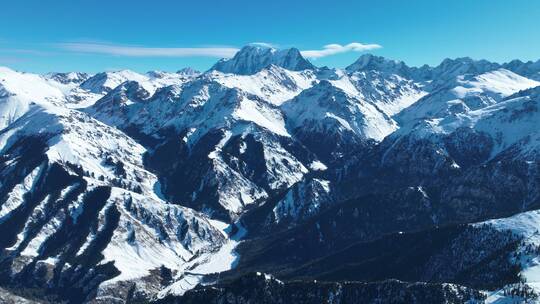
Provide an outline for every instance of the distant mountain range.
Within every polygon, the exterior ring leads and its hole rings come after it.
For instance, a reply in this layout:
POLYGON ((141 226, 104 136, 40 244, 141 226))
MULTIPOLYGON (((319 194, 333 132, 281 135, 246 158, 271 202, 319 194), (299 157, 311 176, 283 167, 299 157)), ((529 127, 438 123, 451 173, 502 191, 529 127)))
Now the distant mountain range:
POLYGON ((365 54, 344 70, 313 66, 296 48, 280 50, 251 44, 241 49, 233 58, 220 60, 206 73, 187 68, 174 73, 155 71, 142 74, 126 70, 91 75, 77 72, 36 75, 0 67, 0 301, 38 303, 368 303, 506 303, 539 301, 540 287, 540 62, 513 61, 502 64, 468 58, 446 59, 438 66, 409 67, 403 62, 365 54))

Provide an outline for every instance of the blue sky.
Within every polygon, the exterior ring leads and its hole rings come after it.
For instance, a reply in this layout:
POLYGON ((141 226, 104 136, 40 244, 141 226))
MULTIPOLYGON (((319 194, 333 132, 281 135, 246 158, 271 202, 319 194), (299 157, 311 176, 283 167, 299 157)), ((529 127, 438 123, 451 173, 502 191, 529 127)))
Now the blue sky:
POLYGON ((126 68, 138 71, 158 70, 173 71, 189 66, 202 70, 209 68, 220 56, 249 43, 258 42, 270 43, 279 47, 296 47, 302 50, 323 50, 325 45, 338 44, 343 46, 353 43, 382 47, 342 48, 339 53, 311 59, 313 63, 320 66, 343 67, 353 62, 363 51, 403 61, 411 65, 438 64, 442 59, 466 56, 502 62, 512 59, 540 60, 540 2, 533 0, 455 0, 451 1, 435 0, 324 1, 284 0, 262 1, 251 0, 141 1, 103 0, 71 1, 16 0, 3 2, 0 11, 0 65, 31 72, 66 71, 76 70, 90 72, 126 68))

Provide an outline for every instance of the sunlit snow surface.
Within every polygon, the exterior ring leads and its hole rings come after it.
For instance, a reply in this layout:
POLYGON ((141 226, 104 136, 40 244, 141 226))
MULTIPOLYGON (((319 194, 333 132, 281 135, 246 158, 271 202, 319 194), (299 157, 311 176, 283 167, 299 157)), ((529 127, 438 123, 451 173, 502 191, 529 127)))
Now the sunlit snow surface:
POLYGON ((234 250, 247 231, 239 224, 237 224, 238 231, 231 237, 228 236, 231 226, 225 223, 214 220, 209 221, 217 228, 221 230, 223 234, 227 239, 218 251, 204 253, 195 260, 185 264, 183 270, 179 272, 175 278, 175 282, 158 294, 158 298, 162 298, 168 294, 182 295, 188 290, 194 288, 197 284, 202 283, 202 280, 205 275, 226 271, 234 268, 238 262, 239 256, 234 250))
POLYGON ((4 67, 0 67, 0 130, 6 127, 30 110, 32 105, 36 103, 43 105, 54 103, 58 104, 65 100, 63 92, 59 89, 51 85, 41 76, 33 74, 20 73, 4 67))
POLYGON ((212 237, 207 240, 200 240, 196 232, 189 232, 187 238, 181 239, 176 230, 184 223, 199 215, 186 208, 175 205, 166 204, 115 188, 113 191, 111 201, 117 200, 121 217, 119 225, 120 229, 116 230, 111 241, 103 252, 105 260, 101 262, 114 261, 117 268, 121 271, 120 275, 106 282, 109 284, 117 281, 137 279, 149 275, 149 271, 157 268, 163 265, 174 270, 184 269, 188 260, 198 261, 198 252, 217 250, 224 243, 224 237, 214 227, 211 222, 200 218, 202 229, 206 229, 212 237), (159 226, 154 226, 152 222, 159 223, 169 237, 165 240, 159 240, 159 234, 156 239, 156 230, 159 226), (122 204, 124 195, 130 195, 133 199, 131 206, 126 207, 122 204), (134 240, 127 240, 132 232, 136 235, 134 240))
POLYGON ((265 69, 253 75, 245 75, 227 74, 215 71, 210 75, 213 79, 227 87, 234 88, 240 88, 246 92, 260 97, 277 106, 281 105, 285 101, 291 99, 297 95, 303 90, 312 86, 313 82, 317 79, 315 74, 311 70, 301 71, 291 71, 275 66, 271 66, 267 69, 265 69))
MULTIPOLYGON (((531 245, 535 247, 540 246, 540 210, 535 210, 522 213, 516 215, 508 218, 490 220, 476 225, 482 225, 487 224, 500 231, 510 231, 517 235, 523 237, 524 241, 518 250, 524 250, 524 246, 531 245)), ((528 254, 521 256, 521 260, 515 262, 521 265, 522 270, 520 273, 527 285, 531 286, 538 294, 540 291, 540 256, 528 254)), ((487 303, 515 303, 516 299, 504 297, 501 290, 488 294, 487 303)), ((538 301, 534 303, 540 303, 540 299, 538 301)))
POLYGON ((521 143, 520 154, 526 157, 526 155, 539 150, 540 136, 538 124, 540 120, 540 111, 538 111, 540 104, 540 87, 535 87, 507 97, 491 105, 486 106, 476 110, 471 110, 446 116, 443 118, 437 118, 427 119, 416 124, 411 130, 408 126, 403 128, 396 132, 399 134, 411 134, 416 137, 421 138, 433 138, 439 135, 449 134, 455 131, 459 128, 471 128, 478 132, 490 135, 495 141, 495 148, 491 151, 493 156, 517 143, 521 143))
MULTIPOLYGON (((103 123, 78 110, 64 106, 68 101, 62 97, 62 90, 48 84, 50 80, 40 76, 23 74, 6 69, 0 71, 9 81, 3 81, 3 88, 8 88, 12 95, 0 97, 0 103, 10 114, 8 127, 0 135, 0 150, 8 149, 19 137, 40 135, 47 140, 48 148, 46 152, 49 162, 68 163, 79 165, 92 177, 87 177, 88 191, 96 186, 107 185, 109 180, 114 180, 117 176, 107 162, 122 162, 125 170, 124 181, 132 187, 137 185, 141 194, 123 188, 113 187, 106 205, 98 214, 98 231, 90 233, 77 254, 81 255, 105 225, 105 209, 114 204, 120 213, 120 221, 103 253, 104 257, 103 264, 111 260, 120 271, 119 275, 101 285, 106 286, 119 281, 139 279, 149 275, 151 271, 163 265, 172 269, 182 269, 187 260, 197 261, 196 256, 203 252, 213 252, 219 250, 227 238, 202 215, 190 209, 166 203, 156 190, 157 177, 143 167, 142 155, 147 151, 142 146, 119 130, 103 123), (10 108, 13 96, 17 96, 16 103, 27 107, 16 111, 10 108), (187 227, 187 234, 179 234, 178 227, 187 227), (160 233, 167 233, 167 239, 162 239, 160 233)), ((61 226, 65 216, 64 212, 58 211, 30 241, 20 255, 27 257, 36 257, 42 244, 61 226)), ((11 212, 22 203, 24 194, 32 190, 34 180, 39 176, 42 167, 38 167, 27 175, 21 184, 15 186, 7 202, 0 207, 0 218, 9 217, 11 212)), ((43 213, 48 197, 44 198, 29 217, 28 226, 43 213)), ((82 211, 80 201, 75 201, 68 208, 70 214, 75 220, 82 211)), ((28 229, 26 225, 10 250, 16 249, 25 237, 28 229)), ((62 189, 59 199, 63 197, 71 188, 62 189)), ((27 263, 31 260, 20 260, 18 264, 27 263)), ((55 259, 47 259, 48 263, 56 263, 55 259)))
POLYGON ((417 102, 397 115, 398 122, 405 125, 415 125, 419 119, 435 119, 447 117, 460 114, 466 115, 469 111, 480 110, 485 107, 496 104, 504 98, 519 91, 540 85, 540 82, 531 80, 504 69, 493 70, 473 77, 458 76, 430 94, 425 96, 417 102))

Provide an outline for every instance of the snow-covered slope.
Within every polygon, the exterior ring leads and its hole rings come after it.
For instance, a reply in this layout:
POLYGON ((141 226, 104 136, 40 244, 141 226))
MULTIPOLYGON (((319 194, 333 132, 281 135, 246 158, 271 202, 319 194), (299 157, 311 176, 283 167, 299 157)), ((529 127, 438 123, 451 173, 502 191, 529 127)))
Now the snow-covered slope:
POLYGON ((445 59, 437 67, 426 69, 422 72, 423 76, 431 81, 430 85, 435 89, 440 85, 444 86, 445 82, 454 80, 456 77, 464 75, 478 75, 499 69, 500 65, 496 63, 485 60, 475 60, 469 57, 461 57, 463 58, 449 59, 445 59))
MULTIPOLYGON (((195 170, 202 170, 192 186, 188 186, 183 192, 188 197, 181 195, 183 201, 189 200, 191 205, 198 209, 204 209, 201 200, 208 204, 211 200, 200 195, 213 193, 221 206, 233 214, 238 214, 245 206, 259 201, 267 197, 269 191, 289 186, 299 180, 307 170, 302 162, 285 147, 282 141, 291 141, 283 116, 279 108, 255 96, 235 88, 228 88, 216 82, 201 79, 184 87, 181 94, 169 103, 170 108, 162 112, 165 117, 159 114, 147 116, 151 118, 163 118, 161 128, 173 128, 175 133, 180 135, 180 144, 186 148, 185 156, 177 155, 186 159, 178 161, 186 162, 184 166, 192 166, 190 159, 200 159, 205 165, 195 170)), ((151 107, 159 102, 153 99, 145 104, 151 107)), ((155 123, 145 123, 147 127, 155 123)), ((167 179, 172 182, 173 176, 167 179)), ((140 130, 148 130, 143 126, 140 130)))
POLYGON ((382 71, 358 71, 349 75, 349 81, 355 89, 352 93, 362 99, 369 100, 383 112, 389 116, 393 116, 414 103, 427 94, 422 84, 396 73, 389 73, 382 71))
POLYGON ((425 96, 402 112, 396 117, 399 122, 404 125, 409 124, 415 124, 419 119, 442 118, 460 113, 465 113, 495 104, 505 97, 522 90, 540 85, 540 83, 526 78, 504 69, 497 70, 477 75, 461 75, 452 80, 447 82, 444 86, 425 96))
POLYGON ((153 94, 158 88, 171 85, 180 85, 197 76, 197 73, 170 73, 158 71, 152 71, 145 74, 141 74, 128 70, 121 70, 119 71, 105 72, 99 73, 89 78, 80 85, 80 88, 96 94, 101 94, 103 95, 111 91, 119 85, 127 81, 133 81, 137 82, 147 90, 153 94))
POLYGON ((204 76, 231 88, 237 88, 249 93, 257 96, 275 105, 279 105, 297 95, 303 90, 310 87, 317 80, 317 76, 312 70, 298 71, 291 71, 273 64, 252 75, 243 75, 214 72, 210 73, 204 76))
MULTIPOLYGON (((176 161, 197 171, 193 179, 193 184, 186 183, 182 188, 173 186, 175 170, 163 167, 164 192, 172 200, 211 213, 216 207, 223 208, 233 215, 239 214, 245 206, 262 200, 269 196, 268 192, 287 187, 298 181, 307 172, 306 165, 286 146, 293 142, 287 128, 281 110, 273 104, 240 89, 227 87, 206 75, 181 87, 173 86, 160 89, 152 96, 137 82, 126 82, 110 92, 86 111, 103 122, 125 129, 134 129, 167 144, 155 147, 154 151, 157 155, 178 140, 183 152, 178 152, 176 161), (215 200, 219 206, 210 207, 215 200), (244 156, 244 149, 250 152, 244 156), (255 155, 263 159, 255 159, 255 155)), ((186 167, 179 167, 178 170, 186 171, 186 167)))
MULTIPOLYGON (((521 269, 520 274, 522 281, 536 293, 540 293, 540 253, 538 249, 540 246, 540 212, 537 210, 521 213, 511 217, 505 218, 495 219, 475 224, 475 226, 488 226, 500 231, 509 231, 522 240, 517 247, 515 251, 511 262, 515 264, 521 269)), ((491 297, 494 301, 487 301, 490 303, 499 303, 504 301, 504 299, 510 296, 507 292, 505 295, 502 291, 506 288, 501 288, 501 291, 497 291, 492 293, 491 297)), ((511 298, 508 302, 516 300, 511 298)), ((520 300, 525 302, 525 299, 520 300)))
POLYGON ((6 127, 23 115, 31 108, 33 104, 53 103, 58 104, 65 100, 62 90, 48 83, 47 79, 41 76, 33 74, 20 73, 4 67, 0 67, 0 130, 6 127))
POLYGON ((493 141, 494 145, 492 155, 495 155, 517 143, 521 143, 520 153, 525 153, 534 147, 537 143, 536 138, 538 137, 540 116, 540 86, 538 86, 512 95, 494 104, 474 110, 466 111, 462 113, 456 113, 441 118, 429 119, 422 123, 416 125, 412 131, 403 129, 398 132, 405 134, 409 133, 424 138, 428 138, 434 136, 447 135, 464 128, 472 129, 478 133, 487 134, 493 141))
POLYGON ((116 126, 120 126, 129 123, 134 117, 135 108, 142 106, 144 101, 151 97, 151 95, 139 82, 133 81, 128 81, 119 85, 97 101, 85 110, 94 117, 109 125, 116 126))
POLYGON ((309 89, 304 91, 298 96, 282 106, 287 118, 288 123, 293 130, 298 130, 304 132, 311 130, 314 132, 332 134, 338 134, 342 132, 352 132, 351 136, 357 136, 362 139, 373 139, 379 141, 396 129, 396 125, 393 120, 368 101, 361 100, 353 96, 348 94, 328 81, 323 81, 309 89))
POLYGON ((273 209, 273 218, 270 220, 282 224, 285 222, 291 222, 296 223, 308 218, 324 210, 333 201, 331 193, 331 186, 328 180, 314 178, 298 183, 289 190, 283 199, 279 201, 273 209))
POLYGON ((136 81, 143 83, 148 81, 150 77, 128 70, 119 70, 121 71, 108 72, 104 72, 94 75, 85 81, 81 84, 81 88, 97 94, 104 94, 110 91, 122 83, 129 80, 136 81))
POLYGON ((346 67, 346 71, 349 73, 375 71, 380 72, 386 74, 395 74, 399 75, 403 77, 410 77, 410 68, 402 61, 392 60, 370 54, 366 54, 361 56, 352 64, 346 67))
POLYGON ((231 126, 235 124, 234 121, 241 121, 247 123, 253 123, 274 133, 281 136, 288 136, 282 116, 278 109, 271 104, 255 96, 241 90, 235 88, 231 89, 213 81, 209 82, 202 81, 200 82, 193 82, 189 87, 185 87, 178 103, 180 107, 178 113, 166 124, 173 125, 178 129, 182 130, 188 127, 196 129, 196 132, 191 134, 189 140, 196 139, 198 134, 203 134, 212 129, 231 126))
MULTIPOLYGON (((82 288, 82 296, 87 296, 97 288, 110 292, 126 281, 142 280, 140 284, 148 292, 158 292, 161 287, 145 280, 161 267, 181 271, 188 261, 195 262, 201 253, 211 254, 224 244, 227 237, 203 215, 186 208, 162 201, 156 176, 144 169, 142 157, 146 149, 118 129, 102 123, 84 113, 52 104, 34 106, 23 116, 0 133, 0 149, 4 155, 12 155, 14 159, 2 159, 0 166, 0 193, 9 198, 0 205, 0 224, 5 232, 0 245, 10 252, 10 258, 2 262, 12 265, 3 269, 16 281, 24 277, 25 273, 41 267, 60 267, 64 282, 58 284, 54 278, 45 278, 43 284, 49 284, 49 288, 62 288, 60 284, 70 288, 82 288), (92 283, 86 283, 74 273, 88 271, 95 273, 92 283), (44 149, 25 150, 24 142, 36 139, 44 149), (43 159, 34 170, 20 169, 32 165, 31 159, 41 155, 43 159), (111 270, 104 273, 101 265, 110 265, 111 270), (71 181, 64 185, 63 180, 71 181)), ((209 263, 207 257, 199 263, 209 263)))
POLYGON ((49 73, 45 75, 46 78, 56 82, 63 85, 76 85, 80 84, 92 76, 86 73, 76 72, 69 72, 65 73, 57 72, 55 73, 49 73))
POLYGON ((237 121, 255 124, 281 136, 288 136, 281 114, 277 108, 255 96, 235 88, 229 88, 207 78, 191 82, 182 88, 174 86, 164 88, 150 98, 150 94, 139 82, 127 82, 119 86, 97 102, 88 110, 95 116, 104 121, 122 120, 122 122, 114 124, 126 127, 131 124, 140 125, 142 129, 148 133, 157 132, 160 128, 173 127, 180 131, 188 129, 193 129, 187 138, 192 143, 210 130, 231 126, 237 121), (155 129, 149 128, 155 125, 155 129))

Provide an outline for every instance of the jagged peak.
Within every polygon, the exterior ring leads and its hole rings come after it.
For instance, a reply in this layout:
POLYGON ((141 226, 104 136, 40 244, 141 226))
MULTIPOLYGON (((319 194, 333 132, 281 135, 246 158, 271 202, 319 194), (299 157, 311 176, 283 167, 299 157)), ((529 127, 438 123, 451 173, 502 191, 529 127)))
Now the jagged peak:
MULTIPOLYGON (((232 88, 228 87, 217 81, 209 75, 205 75, 205 76, 197 78, 194 80, 189 82, 178 91, 174 88, 171 87, 172 92, 169 93, 173 95, 177 92, 177 99, 186 102, 195 102, 199 99, 201 100, 205 100, 213 96, 222 95, 227 95, 231 99, 235 99, 239 100, 241 95, 245 93, 238 88, 232 88)), ((229 98, 224 98, 227 100, 229 98)))
POLYGON ((306 129, 312 123, 313 125, 308 128, 333 130, 332 132, 350 131, 363 140, 368 139, 381 140, 396 129, 396 123, 374 105, 349 94, 339 87, 330 81, 322 80, 311 88, 305 90, 293 99, 283 104, 282 108, 287 118, 289 126, 293 129, 300 128, 306 129), (367 125, 365 121, 371 121, 367 125))
POLYGON ((256 45, 251 44, 244 47, 237 52, 233 58, 229 59, 223 59, 216 63, 211 69, 226 73, 231 73, 245 75, 252 75, 273 64, 289 70, 297 71, 316 68, 311 63, 302 56, 299 50, 295 48, 283 49, 279 50, 269 46, 256 44, 256 45))
POLYGON ((457 72, 465 74, 466 73, 470 73, 477 74, 486 72, 497 69, 501 66, 497 63, 491 62, 483 59, 479 60, 472 59, 471 57, 460 57, 453 59, 447 58, 442 61, 438 66, 433 69, 436 73, 444 74, 450 72, 457 72))
POLYGON ((499 65, 499 64, 483 59, 474 59, 470 57, 466 56, 464 57, 450 58, 446 58, 435 68, 440 67, 446 67, 460 65, 499 65))
POLYGON ((201 72, 197 70, 190 67, 186 67, 177 71, 176 73, 185 76, 196 76, 201 74, 201 72))
POLYGON ((128 80, 119 85, 108 93, 95 104, 97 105, 106 101, 123 101, 127 100, 136 101, 141 101, 149 98, 151 95, 139 82, 135 81, 128 80))
POLYGON ((81 88, 85 89, 91 92, 101 94, 109 92, 120 84, 126 81, 131 80, 140 81, 138 82, 146 81, 148 77, 130 70, 120 70, 116 71, 110 71, 98 73, 84 81, 81 85, 81 88))
POLYGON ((520 60, 516 59, 502 65, 502 67, 516 73, 529 78, 536 80, 540 80, 540 60, 534 61, 530 60, 525 62, 520 60))
MULTIPOLYGON (((526 62, 519 59, 514 59, 510 61, 503 64, 503 66, 514 65, 522 65, 526 63, 532 64, 534 62, 532 61, 528 61, 526 62)), ((538 61, 539 63, 540 61, 540 60, 538 61)))
POLYGON ((153 100, 173 100, 177 99, 182 91, 182 86, 175 84, 171 85, 169 85, 164 87, 158 88, 151 98, 153 100))
POLYGON ((170 73, 158 70, 153 70, 145 73, 148 76, 152 78, 156 78, 158 79, 162 78, 167 77, 170 73))
POLYGON ((382 56, 377 56, 370 53, 366 54, 363 54, 354 62, 361 65, 362 66, 369 66, 370 64, 381 63, 389 63, 399 65, 404 64, 404 62, 399 60, 389 59, 382 56))
POLYGON ((47 78, 63 84, 67 84, 72 83, 78 84, 83 82, 89 78, 92 77, 88 74, 83 72, 51 72, 53 73, 48 73, 44 75, 47 78))
POLYGON ((346 67, 346 71, 350 73, 361 71, 376 71, 388 73, 392 74, 407 75, 410 68, 402 61, 390 59, 380 56, 376 56, 372 54, 364 54, 357 59, 354 63, 346 67))

